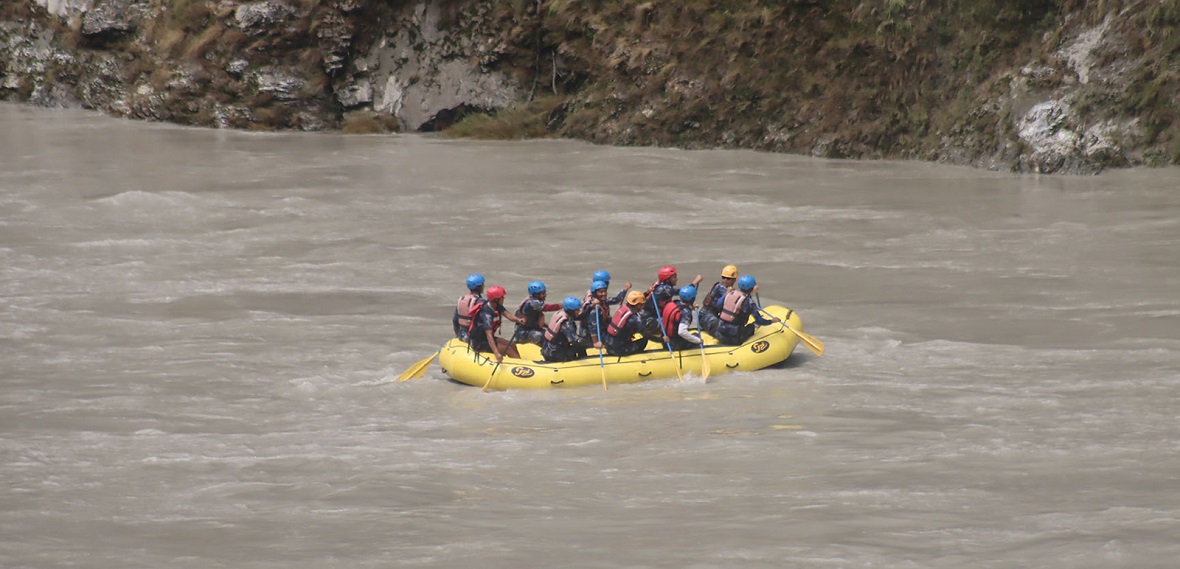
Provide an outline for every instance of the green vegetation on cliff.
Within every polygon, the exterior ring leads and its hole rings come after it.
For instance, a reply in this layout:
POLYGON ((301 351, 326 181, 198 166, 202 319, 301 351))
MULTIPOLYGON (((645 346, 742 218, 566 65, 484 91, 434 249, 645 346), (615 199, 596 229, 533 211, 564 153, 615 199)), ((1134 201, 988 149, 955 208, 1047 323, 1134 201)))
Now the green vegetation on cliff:
MULTIPOLYGON (((1070 34, 1110 19, 1126 41, 1097 45, 1088 66, 1095 70, 1087 85, 1075 86, 1082 104, 1075 110, 1094 122, 1110 117, 1138 118, 1145 127, 1136 145, 1157 149, 1151 163, 1180 162, 1177 120, 1180 2, 1083 2, 1079 0, 981 0, 938 2, 919 0, 760 1, 756 0, 644 2, 558 0, 543 3, 533 19, 538 35, 520 34, 522 57, 511 65, 536 74, 537 83, 566 99, 566 115, 550 129, 555 134, 609 143, 741 147, 845 157, 938 158, 948 139, 965 139, 983 153, 1000 152, 1013 137, 1013 112, 1022 111, 1019 100, 1009 107, 985 105, 1007 97, 1025 65, 1048 62, 1070 34)), ((1077 82, 1056 65, 1052 73, 1027 81, 1028 97, 1050 96, 1060 83, 1077 82)), ((504 13, 520 14, 520 2, 503 2, 504 13)))

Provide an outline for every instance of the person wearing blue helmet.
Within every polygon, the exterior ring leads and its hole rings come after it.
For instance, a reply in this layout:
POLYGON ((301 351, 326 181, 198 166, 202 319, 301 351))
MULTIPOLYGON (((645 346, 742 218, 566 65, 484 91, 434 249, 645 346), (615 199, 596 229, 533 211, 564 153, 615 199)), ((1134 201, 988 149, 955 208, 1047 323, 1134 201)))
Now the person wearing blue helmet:
POLYGON ((758 286, 754 277, 750 275, 743 275, 736 281, 736 287, 728 292, 723 299, 721 313, 711 332, 720 343, 730 345, 740 345, 752 336, 756 325, 762 326, 782 322, 779 318, 766 319, 761 313, 757 304, 752 296, 756 291, 758 286))
MULTIPOLYGON (((607 283, 596 279, 591 285, 589 293, 583 302, 582 308, 578 318, 580 322, 579 328, 583 343, 597 341, 605 333, 605 329, 600 329, 600 323, 609 321, 611 314, 608 308, 612 301, 607 298, 607 283)), ((606 271, 599 271, 600 274, 606 271)))
POLYGON ((513 338, 519 343, 528 343, 538 345, 542 345, 545 327, 544 320, 544 312, 551 312, 561 308, 561 304, 545 304, 547 293, 546 285, 540 281, 531 281, 527 288, 529 296, 524 299, 515 312, 515 316, 521 320, 517 325, 513 338))
POLYGON ((606 270, 599 270, 594 273, 591 280, 591 287, 583 301, 584 305, 589 304, 597 298, 595 284, 602 282, 602 301, 607 306, 621 304, 627 293, 632 287, 632 283, 628 281, 624 285, 622 290, 615 297, 610 297, 608 292, 611 276, 606 270))
POLYGON ((697 293, 696 287, 692 285, 687 285, 679 289, 677 298, 665 304, 661 317, 663 321, 663 331, 667 334, 662 337, 664 343, 674 350, 680 350, 695 348, 701 344, 701 338, 692 332, 690 328, 693 318, 694 303, 697 293))
POLYGON ((587 345, 601 348, 601 344, 597 343, 587 344, 579 334, 577 321, 582 308, 582 303, 578 298, 570 296, 564 299, 561 310, 550 320, 544 331, 541 353, 543 358, 546 362, 565 362, 585 357, 587 345))
POLYGON ((455 336, 464 341, 468 341, 468 331, 471 326, 473 309, 483 301, 482 295, 484 290, 485 278, 480 274, 476 273, 467 277, 466 284, 469 292, 459 297, 453 319, 453 325, 455 336))

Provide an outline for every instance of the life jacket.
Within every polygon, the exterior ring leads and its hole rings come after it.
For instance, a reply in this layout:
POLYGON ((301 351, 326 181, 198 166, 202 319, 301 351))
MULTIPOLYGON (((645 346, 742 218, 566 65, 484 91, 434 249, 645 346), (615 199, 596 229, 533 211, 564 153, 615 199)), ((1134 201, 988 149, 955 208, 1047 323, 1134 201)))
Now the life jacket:
POLYGON ((553 316, 544 331, 544 339, 551 342, 552 341, 561 334, 561 326, 567 321, 569 316, 567 311, 563 310, 553 316))
POLYGON ((530 314, 526 316, 524 313, 524 306, 531 300, 535 300, 530 296, 525 298, 517 308, 514 314, 518 317, 525 317, 525 323, 521 326, 525 328, 533 328, 531 329, 541 328, 543 317, 543 309, 535 314, 530 314))
POLYGON ((605 301, 602 303, 596 303, 592 300, 588 303, 584 304, 582 309, 577 318, 583 323, 583 329, 588 335, 592 324, 600 336, 603 331, 601 323, 605 321, 609 323, 610 314, 605 301))
MULTIPOLYGON (((483 307, 484 305, 488 304, 488 301, 484 299, 479 299, 479 301, 471 310, 468 314, 468 318, 470 322, 468 326, 468 333, 470 338, 472 333, 476 319, 476 316, 483 307)), ((499 310, 494 310, 494 316, 492 330, 494 335, 499 330, 501 323, 501 316, 499 310)))
POLYGON ((709 292, 702 301, 702 305, 707 309, 711 309, 715 312, 719 311, 722 298, 724 297, 724 293, 719 295, 715 293, 718 287, 722 287, 723 290, 728 290, 722 284, 721 282, 715 282, 710 289, 709 292))
POLYGON ((729 323, 734 323, 740 313, 745 301, 748 297, 748 295, 736 289, 729 291, 723 299, 721 312, 719 316, 722 321, 729 323))
MULTIPOLYGON (((597 308, 596 298, 592 292, 588 291, 583 300, 582 306, 583 306, 581 314, 585 317, 593 316, 591 310, 597 308)), ((602 305, 605 306, 609 302, 609 298, 603 300, 602 305)))
POLYGON ((663 330, 669 337, 676 335, 682 316, 683 310, 681 305, 675 301, 666 303, 662 312, 662 318, 664 327, 663 330))
POLYGON ((625 326, 627 321, 633 314, 631 310, 625 305, 621 305, 616 311, 607 326, 607 333, 613 337, 617 336, 625 326))
MULTIPOLYGON (((656 302, 660 311, 663 311, 666 305, 670 302, 672 298, 676 296, 676 287, 673 286, 663 281, 660 281, 653 285, 652 294, 651 296, 656 298, 656 302), (656 292, 659 291, 661 286, 666 286, 669 293, 666 298, 658 298, 662 295, 657 295, 656 292)), ((648 300, 650 303, 650 298, 648 300)))
POLYGON ((457 302, 456 311, 458 315, 458 324, 460 328, 470 330, 472 322, 473 308, 483 299, 478 295, 471 292, 460 297, 457 302))

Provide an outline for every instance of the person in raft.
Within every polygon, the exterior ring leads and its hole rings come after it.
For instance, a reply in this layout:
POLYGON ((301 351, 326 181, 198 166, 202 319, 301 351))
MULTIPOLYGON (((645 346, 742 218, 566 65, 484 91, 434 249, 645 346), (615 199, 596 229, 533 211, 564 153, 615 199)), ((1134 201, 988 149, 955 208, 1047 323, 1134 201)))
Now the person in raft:
POLYGON ((485 278, 480 274, 472 274, 466 278, 466 284, 469 292, 459 297, 453 319, 453 325, 455 336, 464 341, 468 341, 468 331, 471 325, 471 316, 473 308, 483 300, 482 295, 484 291, 485 278))
POLYGON ((756 291, 757 283, 752 275, 744 275, 738 279, 736 289, 729 291, 723 299, 722 308, 715 330, 710 331, 720 343, 730 345, 740 345, 750 338, 754 334, 755 325, 766 325, 782 322, 778 317, 767 319, 762 315, 759 307, 751 295, 756 291), (755 322, 750 322, 751 317, 755 322))
MULTIPOLYGON (((665 306, 677 294, 677 284, 678 276, 675 266, 668 265, 660 268, 657 273, 657 282, 648 289, 649 297, 646 301, 641 312, 642 330, 645 336, 657 341, 661 338, 660 317, 665 306)), ((704 277, 697 275, 690 285, 696 287, 704 277)))
MULTIPOLYGON (((592 276, 591 283, 591 287, 583 301, 584 305, 589 304, 595 295, 595 291, 594 284, 600 282, 604 283, 604 290, 609 287, 611 276, 606 270, 598 270, 592 276)), ((617 295, 604 301, 606 305, 616 305, 622 303, 626 294, 632 287, 632 282, 626 282, 623 288, 617 295)), ((610 293, 604 293, 608 298, 610 293)))
MULTIPOLYGON (((577 321, 582 308, 582 303, 578 298, 570 296, 564 299, 562 306, 563 310, 554 315, 544 332, 541 352, 543 359, 547 362, 563 362, 578 359, 586 356, 586 345, 579 334, 577 321)), ((601 344, 595 342, 591 345, 597 348, 602 348, 601 344)))
POLYGON ((501 325, 501 316, 519 324, 524 321, 507 312, 503 304, 506 293, 505 289, 499 286, 492 286, 487 289, 487 299, 477 304, 472 312, 471 325, 468 333, 470 346, 477 352, 492 352, 497 362, 501 361, 505 355, 515 358, 519 358, 519 353, 514 344, 496 335, 501 325))
POLYGON ((702 341, 700 337, 692 333, 690 328, 693 318, 694 301, 697 293, 696 287, 688 285, 679 290, 678 299, 671 301, 666 304, 662 314, 664 329, 667 333, 663 338, 665 345, 669 344, 672 350, 683 350, 699 346, 702 341))
POLYGON ((544 323, 544 313, 559 310, 563 305, 545 303, 547 292, 546 285, 540 281, 532 281, 527 288, 529 296, 524 299, 515 312, 515 316, 522 319, 523 323, 518 323, 513 336, 518 343, 528 343, 538 345, 542 345, 545 328, 544 323))
POLYGON ((722 302, 726 294, 733 288, 738 277, 738 268, 733 265, 726 265, 721 272, 721 280, 713 285, 703 299, 701 305, 701 310, 698 316, 700 327, 705 330, 711 330, 715 328, 721 312, 722 302))
POLYGON ((624 356, 633 354, 643 351, 646 347, 647 339, 641 336, 636 338, 636 334, 640 333, 642 325, 639 314, 642 310, 645 300, 645 295, 641 292, 632 290, 627 295, 624 303, 617 308, 606 327, 606 333, 603 337, 607 353, 613 356, 624 356))
POLYGON ((580 330, 583 344, 598 342, 606 336, 605 323, 610 322, 611 314, 608 307, 611 301, 607 293, 608 283, 596 279, 590 287, 590 295, 584 303, 579 318, 581 323, 580 330))

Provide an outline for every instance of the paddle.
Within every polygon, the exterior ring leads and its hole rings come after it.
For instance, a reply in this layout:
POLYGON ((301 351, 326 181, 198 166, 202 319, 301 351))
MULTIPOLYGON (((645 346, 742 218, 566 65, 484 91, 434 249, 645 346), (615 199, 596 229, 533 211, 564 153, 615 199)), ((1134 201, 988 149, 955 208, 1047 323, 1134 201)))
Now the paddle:
POLYGON ((515 332, 509 343, 502 354, 500 361, 497 362, 487 380, 481 390, 486 393, 487 390, 501 364, 504 357, 507 357, 507 353, 511 347, 515 344, 519 333, 521 329, 519 327, 515 332))
MULTIPOLYGON (((651 298, 653 306, 655 309, 655 316, 659 324, 663 336, 667 338, 667 334, 658 305, 656 301, 654 293, 651 298)), ((672 348, 670 340, 665 343, 675 366, 678 375, 679 381, 683 382, 684 380, 680 367, 672 348)))
POLYGON ((499 360, 494 367, 488 379, 482 387, 482 391, 486 393, 490 384, 502 362, 502 358, 500 362, 499 360))
POLYGON ((807 333, 793 329, 784 322, 781 322, 782 326, 790 331, 800 338, 806 346, 818 356, 822 356, 824 351, 824 346, 822 342, 807 333))
MULTIPOLYGON (((604 390, 607 390, 607 381, 605 372, 605 368, 603 352, 603 348, 598 348, 600 361, 600 366, 602 378, 602 383, 604 390)), ((596 332, 597 340, 600 346, 602 345, 601 334, 601 326, 600 311, 597 305, 594 308, 596 320, 596 332)))
POLYGON ((702 359, 701 373, 703 381, 708 379, 711 369, 710 363, 705 351, 703 335, 699 313, 699 309, 695 311, 695 317, 697 321, 698 336, 700 337, 701 341, 699 345, 701 351, 702 359))
POLYGON ((397 381, 401 382, 411 379, 417 379, 422 377, 432 361, 441 353, 437 351, 429 357, 416 363, 409 368, 398 377, 397 381))
MULTIPOLYGON (((822 342, 806 333, 794 329, 787 325, 786 321, 780 320, 780 324, 785 328, 789 330, 793 333, 814 353, 818 356, 822 356, 824 351, 824 346, 822 342)), ((757 297, 758 305, 759 310, 769 316, 775 317, 761 307, 760 297, 757 297)))

